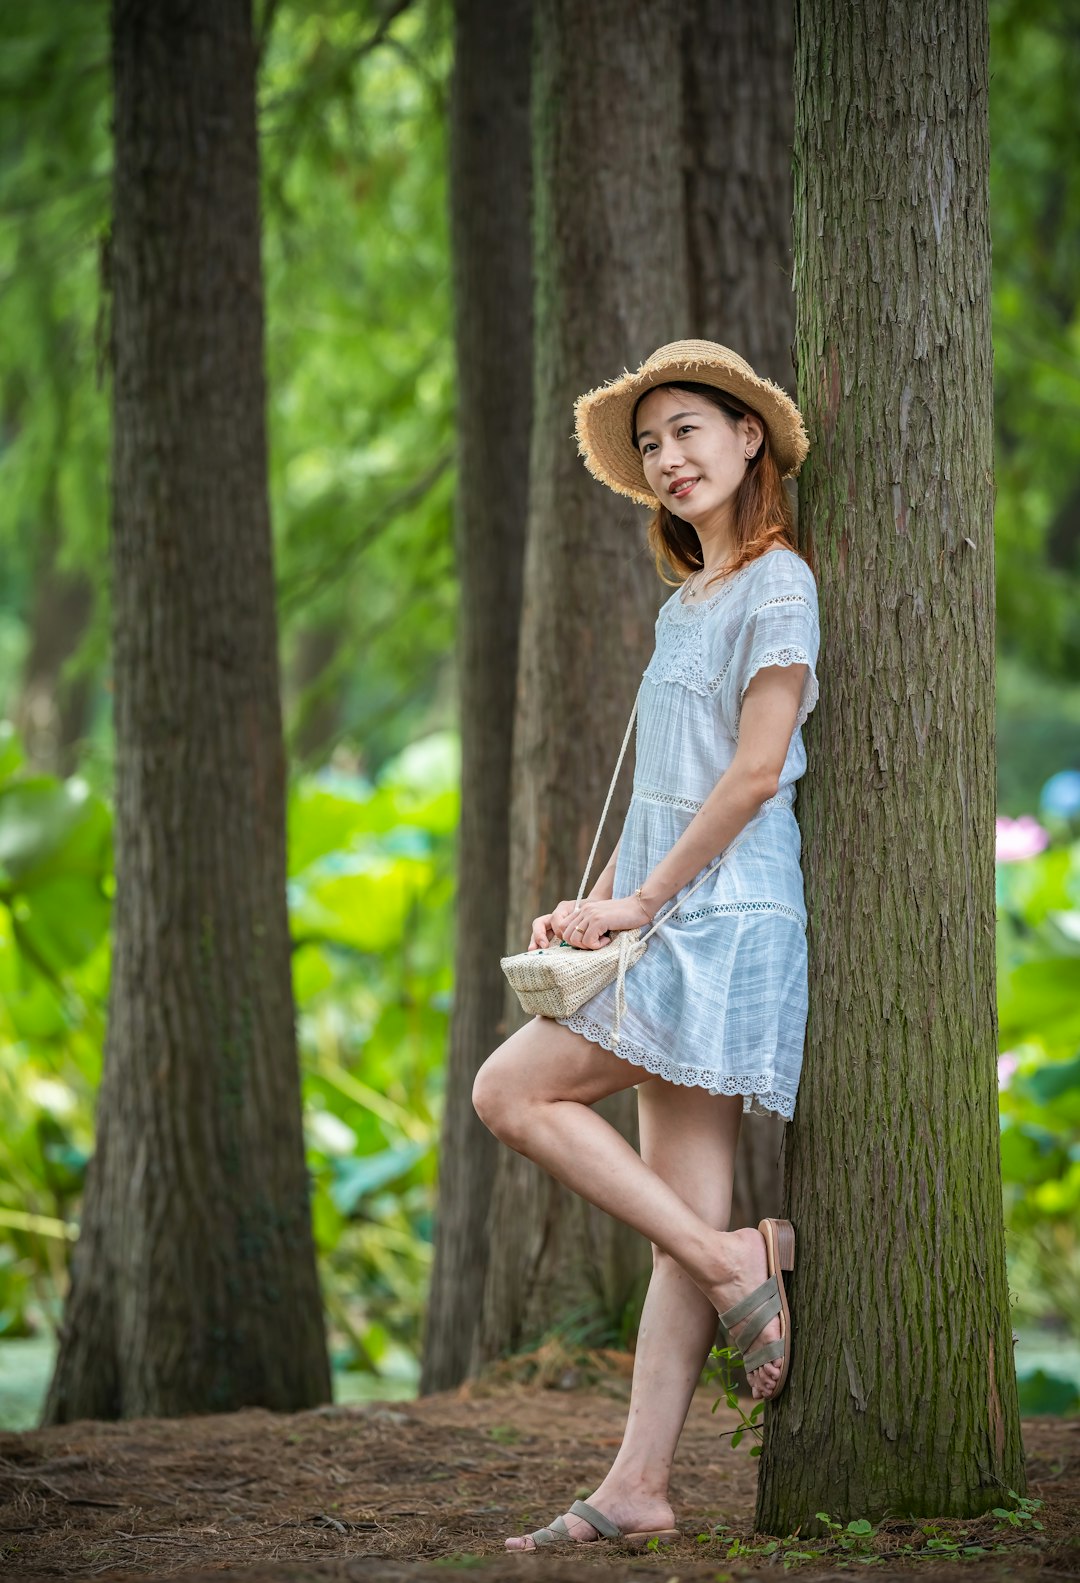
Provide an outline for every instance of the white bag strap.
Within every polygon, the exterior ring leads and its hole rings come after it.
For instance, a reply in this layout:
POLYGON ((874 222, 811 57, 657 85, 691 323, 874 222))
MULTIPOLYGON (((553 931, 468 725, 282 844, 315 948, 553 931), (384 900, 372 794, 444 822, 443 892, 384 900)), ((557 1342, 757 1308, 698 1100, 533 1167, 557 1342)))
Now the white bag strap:
MULTIPOLYGON (((641 690, 640 686, 631 713, 605 803, 576 899, 578 904, 581 902, 595 856, 601 833, 607 817, 615 787, 636 717, 641 690)), ((643 941, 648 939, 657 927, 674 913, 689 897, 725 860, 746 837, 746 832, 741 832, 728 846, 716 861, 691 888, 684 897, 659 918, 655 919, 645 935, 638 937, 643 941)))
POLYGON ((605 823, 614 791, 636 716, 640 694, 640 689, 635 699, 603 810, 579 889, 576 900, 580 904, 594 859, 602 830, 605 823))

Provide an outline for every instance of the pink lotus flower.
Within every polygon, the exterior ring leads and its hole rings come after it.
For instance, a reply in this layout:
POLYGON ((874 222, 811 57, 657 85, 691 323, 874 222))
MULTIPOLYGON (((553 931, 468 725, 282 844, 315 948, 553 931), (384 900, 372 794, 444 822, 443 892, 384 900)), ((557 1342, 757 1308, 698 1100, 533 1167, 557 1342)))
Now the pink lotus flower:
POLYGON ((1032 815, 1025 814, 1016 819, 1000 815, 996 820, 996 862, 1013 862, 1031 858, 1039 853, 1048 845, 1050 838, 1049 834, 1032 815))
POLYGON ((1019 1065, 1019 1059, 1012 1051, 1000 1054, 997 1062, 999 1090, 1008 1088, 1012 1077, 1019 1065))

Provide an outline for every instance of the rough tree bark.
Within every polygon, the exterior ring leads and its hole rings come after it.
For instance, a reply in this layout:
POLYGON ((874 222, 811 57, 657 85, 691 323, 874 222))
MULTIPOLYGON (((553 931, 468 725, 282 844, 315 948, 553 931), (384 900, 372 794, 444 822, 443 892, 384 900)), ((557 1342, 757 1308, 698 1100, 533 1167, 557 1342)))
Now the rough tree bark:
MULTIPOLYGON (((794 394, 792 260, 793 13, 790 0, 697 0, 685 9, 683 36, 683 161, 685 173, 691 334, 732 346, 760 371, 794 394)), ((763 1216, 780 1213, 785 1125, 779 1118, 747 1117, 741 1126, 730 1227, 755 1226, 763 1216)))
POLYGON ((763 1533, 814 1532, 817 1509, 842 1519, 900 1514, 972 1516, 1025 1489, 1006 1274, 998 1145, 994 931, 994 552, 986 0, 888 0, 874 7, 820 0, 796 8, 795 227, 799 387, 812 445, 800 479, 803 514, 812 522, 820 568, 824 671, 814 766, 801 816, 807 867, 811 996, 808 1058, 789 1142, 787 1206, 799 1239, 791 1291, 795 1330, 792 1376, 775 1407, 767 1408, 756 1523, 763 1533))
POLYGON ((330 1398, 302 1140, 285 894, 284 773, 267 491, 255 64, 248 0, 114 0, 115 160, 112 252, 114 413, 112 578, 117 799, 117 889, 108 1036, 96 1134, 61 1346, 45 1414, 50 1421, 235 1409, 250 1403, 287 1411, 330 1398))
POLYGON ((495 1140, 474 1114, 471 1085, 479 1065, 507 1033, 500 956, 504 953, 510 866, 509 832, 511 741, 522 590, 532 399, 532 335, 530 65, 532 0, 456 0, 450 116, 450 196, 458 392, 458 476, 455 533, 460 595, 458 665, 462 758, 454 992, 441 1142, 436 1250, 425 1338, 421 1391, 439 1390, 458 1384, 468 1372, 487 1264, 489 1207, 496 1155, 495 1140))
MULTIPOLYGON (((599 485, 587 473, 571 437, 575 397, 688 330, 683 195, 670 166, 680 135, 679 7, 671 0, 594 0, 586 7, 567 0, 542 0, 536 5, 533 91, 536 273, 535 394, 524 596, 514 740, 508 949, 522 950, 531 918, 577 888, 635 692, 650 651, 659 591, 652 561, 644 546, 644 514, 599 485)), ((640 1291, 648 1259, 647 1243, 577 1199, 520 1156, 501 1150, 492 1209, 491 1252, 475 1356, 480 1363, 573 1317, 615 1325, 640 1291)), ((632 771, 628 762, 597 861, 607 861, 626 813, 632 771)), ((636 1099, 631 1089, 604 1109, 632 1137, 636 1099)), ((513 1025, 525 1019, 512 1001, 513 1025)))

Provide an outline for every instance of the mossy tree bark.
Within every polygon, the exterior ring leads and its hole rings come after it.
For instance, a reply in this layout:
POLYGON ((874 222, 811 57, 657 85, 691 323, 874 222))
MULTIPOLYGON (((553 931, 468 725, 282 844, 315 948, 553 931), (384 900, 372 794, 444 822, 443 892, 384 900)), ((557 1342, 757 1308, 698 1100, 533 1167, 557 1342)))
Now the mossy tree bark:
MULTIPOLYGON (((572 440, 574 399, 688 330, 683 193, 671 165, 680 135, 679 7, 671 0, 541 1, 536 5, 533 95, 536 277, 535 384, 529 513, 513 757, 508 951, 524 949, 532 917, 575 894, 652 637, 659 595, 652 561, 644 546, 645 514, 591 479, 572 440)), ((589 1207, 520 1156, 500 1150, 491 1221, 491 1253, 475 1355, 479 1363, 573 1318, 587 1326, 616 1327, 643 1288, 649 1249, 640 1237, 589 1207)), ((628 804, 632 771, 629 756, 597 861, 601 868, 615 844, 628 804)), ((636 1135, 636 1105, 632 1089, 601 1108, 628 1136, 636 1135)), ((510 999, 512 1026, 527 1019, 510 999)))
MULTIPOLYGON (((686 223, 692 334, 732 346, 759 371, 794 393, 792 259, 793 14, 790 0, 746 0, 718 7, 714 0, 697 0, 684 8, 683 52, 683 159, 686 176, 686 223)), ((756 1226, 761 1217, 780 1213, 785 1125, 781 1118, 747 1117, 741 1125, 730 1227, 756 1226)))
POLYGON ((290 1411, 330 1398, 302 1136, 285 893, 285 788, 267 490, 255 60, 248 0, 114 0, 115 157, 112 249, 114 414, 112 574, 117 810, 117 887, 108 1032, 96 1135, 60 1350, 45 1414, 50 1421, 233 1409, 252 1404, 290 1411))
POLYGON ((814 718, 811 774, 800 797, 809 916, 811 998, 808 1055, 789 1143, 787 1207, 797 1231, 793 1368, 785 1393, 767 1411, 756 1524, 765 1533, 814 1532, 819 1508, 842 1520, 891 1514, 975 1516, 1024 1484, 1003 1235, 996 1086, 993 460, 986 0, 887 0, 876 8, 820 0, 796 8, 795 230, 799 388, 812 446, 800 479, 803 516, 814 526, 822 613, 822 699, 814 718))
POLYGON ((450 200, 458 390, 458 482, 454 533, 460 592, 458 664, 462 758, 454 991, 441 1141, 435 1263, 427 1312, 421 1390, 449 1389, 468 1374, 487 1266, 489 1209, 498 1145, 473 1111, 470 1091, 478 1066, 507 1033, 500 956, 504 953, 510 874, 511 751, 527 508, 532 394, 532 314, 530 97, 532 0, 457 0, 454 16, 454 62, 450 101, 450 200))

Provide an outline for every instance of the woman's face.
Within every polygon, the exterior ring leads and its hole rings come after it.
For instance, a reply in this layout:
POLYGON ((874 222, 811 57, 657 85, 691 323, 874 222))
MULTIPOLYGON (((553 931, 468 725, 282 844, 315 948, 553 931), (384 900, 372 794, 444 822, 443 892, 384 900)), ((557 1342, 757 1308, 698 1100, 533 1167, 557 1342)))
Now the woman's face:
POLYGON ((707 524, 730 503, 744 475, 749 457, 755 454, 764 436, 763 422, 751 413, 734 423, 706 397, 676 388, 662 388, 647 393, 636 410, 636 439, 648 485, 674 515, 694 525, 707 524))

